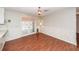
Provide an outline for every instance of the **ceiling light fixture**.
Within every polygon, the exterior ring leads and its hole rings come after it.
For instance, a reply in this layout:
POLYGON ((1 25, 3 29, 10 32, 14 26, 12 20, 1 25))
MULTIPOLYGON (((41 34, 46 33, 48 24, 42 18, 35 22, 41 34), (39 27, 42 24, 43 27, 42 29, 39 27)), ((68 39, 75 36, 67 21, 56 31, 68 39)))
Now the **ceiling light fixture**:
POLYGON ((41 7, 38 7, 38 16, 41 16, 42 14, 42 12, 41 7))

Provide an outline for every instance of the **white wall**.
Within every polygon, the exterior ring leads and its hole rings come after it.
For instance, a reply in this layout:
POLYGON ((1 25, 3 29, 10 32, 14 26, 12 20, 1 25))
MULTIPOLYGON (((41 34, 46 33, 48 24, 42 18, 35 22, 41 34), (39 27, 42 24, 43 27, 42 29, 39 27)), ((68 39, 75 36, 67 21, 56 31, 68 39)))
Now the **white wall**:
POLYGON ((42 32, 54 37, 62 40, 76 45, 77 44, 76 41, 76 8, 64 8, 64 9, 56 11, 50 15, 46 17, 45 18, 43 22, 43 26, 41 30, 42 30, 42 32))
MULTIPOLYGON (((5 12, 5 18, 8 31, 6 38, 6 41, 12 40, 20 37, 23 36, 22 29, 21 25, 22 27, 22 25, 21 21, 23 16, 28 16, 26 14, 15 11, 7 10, 5 12), (8 20, 11 20, 11 22, 8 22, 8 20)), ((24 33, 24 35, 25 35, 25 34, 24 33)))

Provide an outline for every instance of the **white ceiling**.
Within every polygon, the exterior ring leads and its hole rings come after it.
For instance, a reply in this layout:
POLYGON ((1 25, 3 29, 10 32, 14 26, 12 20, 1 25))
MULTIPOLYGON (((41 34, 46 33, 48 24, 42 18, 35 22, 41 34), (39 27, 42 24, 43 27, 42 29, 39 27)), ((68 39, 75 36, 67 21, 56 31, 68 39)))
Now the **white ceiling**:
MULTIPOLYGON (((39 7, 7 7, 4 9, 11 10, 21 12, 25 13, 29 15, 36 15, 38 8, 39 7)), ((47 15, 53 12, 62 8, 64 7, 41 7, 41 8, 44 12, 43 11, 44 15, 47 15)))

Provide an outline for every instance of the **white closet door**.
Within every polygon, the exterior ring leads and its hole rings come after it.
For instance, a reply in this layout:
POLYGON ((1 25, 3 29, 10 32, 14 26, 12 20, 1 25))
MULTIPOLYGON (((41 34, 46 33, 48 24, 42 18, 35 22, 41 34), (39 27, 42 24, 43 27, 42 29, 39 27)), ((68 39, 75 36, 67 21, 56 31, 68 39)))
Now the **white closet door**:
POLYGON ((4 24, 4 8, 0 8, 0 24, 4 24))

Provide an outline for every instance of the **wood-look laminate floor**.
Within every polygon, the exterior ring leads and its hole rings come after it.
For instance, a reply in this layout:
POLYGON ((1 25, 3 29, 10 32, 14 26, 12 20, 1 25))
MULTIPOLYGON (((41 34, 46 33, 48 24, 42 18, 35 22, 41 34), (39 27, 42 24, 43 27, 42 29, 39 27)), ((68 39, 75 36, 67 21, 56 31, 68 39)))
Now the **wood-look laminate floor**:
POLYGON ((27 36, 14 40, 6 42, 4 47, 3 50, 4 51, 74 51, 79 50, 76 46, 73 45, 63 41, 57 39, 49 36, 42 33, 39 33, 35 34, 27 36))

